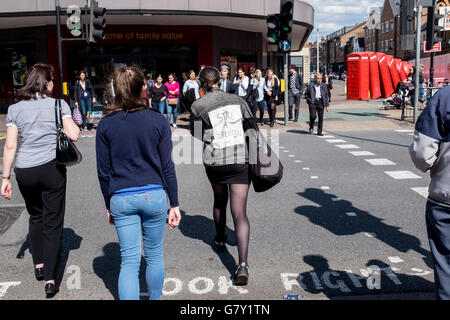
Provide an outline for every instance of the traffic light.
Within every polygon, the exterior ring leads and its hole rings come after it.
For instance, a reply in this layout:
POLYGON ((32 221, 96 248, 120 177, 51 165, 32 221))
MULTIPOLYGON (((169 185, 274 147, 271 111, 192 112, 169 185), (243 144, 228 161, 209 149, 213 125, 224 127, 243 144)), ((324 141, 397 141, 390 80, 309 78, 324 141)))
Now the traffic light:
POLYGON ((81 12, 81 10, 79 6, 75 5, 70 5, 67 9, 66 13, 67 13, 68 17, 66 21, 67 28, 69 29, 71 34, 76 37, 80 36, 82 33, 81 12))
POLYGON ((279 19, 280 15, 278 14, 272 14, 267 17, 267 28, 268 26, 267 40, 269 44, 278 44, 280 34, 279 29, 279 19))
POLYGON ((437 14, 435 11, 435 7, 428 7, 427 10, 427 21, 426 50, 431 50, 434 46, 437 43, 441 42, 443 39, 439 37, 437 37, 436 33, 442 31, 443 27, 438 25, 440 19, 443 18, 443 15, 437 14))
POLYGON ((415 0, 401 0, 400 5, 400 50, 414 50, 414 45, 415 23, 415 14, 414 10, 415 6, 415 0))
POLYGON ((293 0, 281 0, 280 5, 279 29, 280 34, 279 39, 279 50, 282 52, 290 52, 291 50, 292 33, 293 21, 293 0))
POLYGON ((101 40, 105 38, 104 30, 102 30, 106 25, 106 21, 103 17, 106 13, 106 9, 98 6, 98 1, 91 0, 90 15, 90 23, 89 38, 89 42, 96 42, 96 40, 101 40))

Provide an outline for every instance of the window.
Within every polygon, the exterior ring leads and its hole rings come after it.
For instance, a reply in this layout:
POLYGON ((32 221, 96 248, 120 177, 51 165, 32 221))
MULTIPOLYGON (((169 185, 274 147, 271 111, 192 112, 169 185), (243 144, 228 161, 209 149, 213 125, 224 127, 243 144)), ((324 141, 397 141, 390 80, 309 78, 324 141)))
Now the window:
POLYGON ((385 21, 385 32, 388 32, 389 30, 389 21, 385 21))
POLYGON ((393 49, 393 39, 391 39, 390 42, 390 47, 392 51, 393 49))
POLYGON ((394 29, 394 22, 395 21, 391 20, 391 26, 390 30, 393 31, 394 29))
POLYGON ((385 40, 385 50, 388 51, 389 49, 389 41, 387 40, 385 40))

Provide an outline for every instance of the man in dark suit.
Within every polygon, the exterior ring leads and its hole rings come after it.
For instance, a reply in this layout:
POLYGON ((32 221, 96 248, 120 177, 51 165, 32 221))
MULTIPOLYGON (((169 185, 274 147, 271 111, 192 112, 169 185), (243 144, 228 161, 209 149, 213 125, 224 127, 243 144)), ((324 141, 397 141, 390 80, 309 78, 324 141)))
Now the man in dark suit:
POLYGON ((318 73, 315 77, 315 83, 309 83, 306 93, 306 99, 309 106, 310 116, 310 123, 309 132, 312 133, 313 131, 316 115, 317 113, 319 118, 318 129, 318 135, 322 136, 323 117, 324 107, 328 113, 329 107, 329 102, 328 89, 326 85, 322 81, 322 75, 318 73))
POLYGON ((299 113, 300 102, 304 87, 303 82, 300 75, 296 71, 296 66, 291 64, 288 78, 289 86, 288 94, 289 114, 289 121, 293 121, 292 112, 293 106, 295 103, 295 116, 294 121, 296 122, 298 121, 299 113))
POLYGON ((219 81, 219 88, 226 93, 234 93, 233 85, 232 81, 228 79, 228 68, 227 66, 223 66, 221 72, 221 78, 219 81))

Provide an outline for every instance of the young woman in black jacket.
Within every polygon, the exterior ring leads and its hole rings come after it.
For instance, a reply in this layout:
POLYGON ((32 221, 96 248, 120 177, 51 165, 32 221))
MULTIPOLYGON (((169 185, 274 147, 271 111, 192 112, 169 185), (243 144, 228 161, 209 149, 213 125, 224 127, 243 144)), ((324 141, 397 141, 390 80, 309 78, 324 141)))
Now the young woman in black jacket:
POLYGON ((265 99, 267 103, 267 107, 268 107, 270 127, 274 126, 276 115, 276 106, 278 103, 280 91, 280 85, 278 79, 276 78, 272 69, 267 69, 266 73, 264 89, 265 93, 265 99))
POLYGON ((74 93, 75 105, 80 108, 80 111, 82 115, 83 122, 83 126, 85 131, 87 130, 87 121, 86 117, 88 112, 92 112, 93 104, 97 103, 96 102, 96 97, 94 89, 90 81, 86 78, 86 74, 83 70, 79 74, 79 80, 76 81, 74 89, 74 93))

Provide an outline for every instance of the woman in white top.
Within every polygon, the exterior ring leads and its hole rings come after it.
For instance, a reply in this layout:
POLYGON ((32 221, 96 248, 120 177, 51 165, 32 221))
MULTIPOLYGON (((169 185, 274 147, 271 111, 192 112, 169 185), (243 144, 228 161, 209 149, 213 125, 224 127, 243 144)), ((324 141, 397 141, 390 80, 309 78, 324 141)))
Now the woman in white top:
POLYGON ((237 95, 245 99, 246 99, 247 93, 247 89, 249 85, 249 79, 245 74, 245 72, 243 68, 239 68, 237 77, 235 78, 233 83, 236 87, 235 91, 237 95))
POLYGON ((253 111, 253 115, 256 119, 256 112, 258 108, 259 110, 259 121, 258 121, 262 126, 263 124, 264 108, 264 95, 265 79, 262 75, 262 71, 258 68, 255 72, 255 76, 256 77, 251 80, 251 86, 252 84, 254 91, 255 89, 255 102, 253 111))
POLYGON ((199 89, 199 83, 197 80, 195 72, 192 70, 190 70, 189 73, 189 78, 185 83, 183 87, 183 94, 185 95, 188 90, 193 89, 194 89, 195 94, 195 98, 196 100, 200 98, 199 89))

